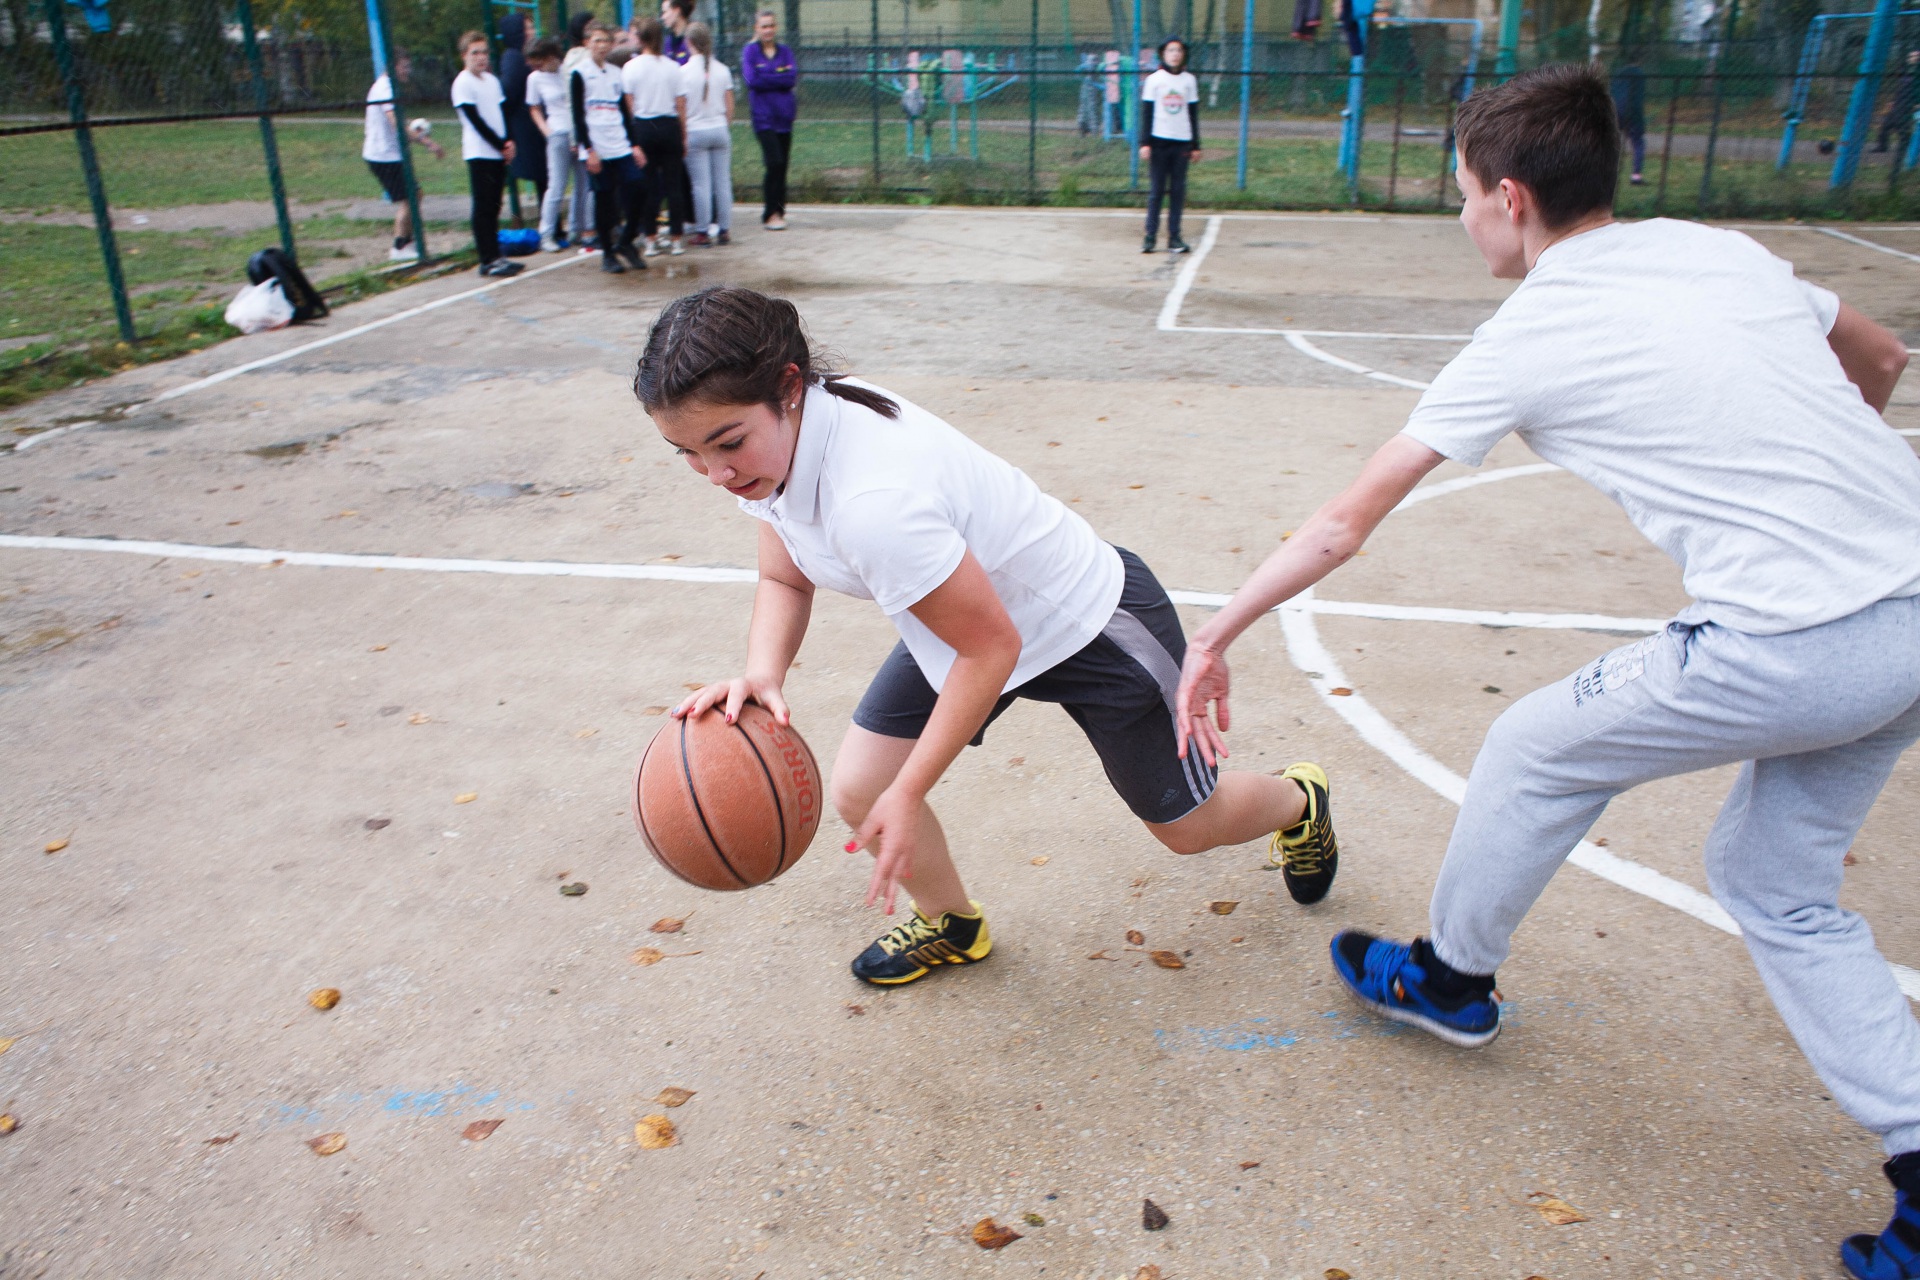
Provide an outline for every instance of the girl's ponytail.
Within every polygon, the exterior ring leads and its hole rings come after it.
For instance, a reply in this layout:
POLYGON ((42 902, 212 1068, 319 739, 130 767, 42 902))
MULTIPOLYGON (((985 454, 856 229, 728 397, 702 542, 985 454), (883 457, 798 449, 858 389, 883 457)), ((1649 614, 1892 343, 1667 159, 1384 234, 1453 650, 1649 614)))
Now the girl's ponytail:
POLYGON ((651 328, 633 381, 635 395, 650 415, 690 400, 710 404, 765 404, 779 413, 789 387, 786 370, 796 368, 802 386, 819 383, 829 394, 897 420, 899 404, 877 391, 848 384, 811 345, 794 304, 743 287, 720 285, 685 295, 666 305, 651 328))

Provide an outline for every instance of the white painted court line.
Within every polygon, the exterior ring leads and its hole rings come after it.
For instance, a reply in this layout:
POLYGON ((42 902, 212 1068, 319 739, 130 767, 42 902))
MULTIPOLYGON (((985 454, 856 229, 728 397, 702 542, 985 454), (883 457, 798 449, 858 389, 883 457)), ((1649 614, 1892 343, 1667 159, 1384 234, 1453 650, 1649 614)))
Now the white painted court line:
MULTIPOLYGON (((1312 606, 1279 610, 1290 659, 1308 680, 1325 705, 1348 724, 1365 741, 1433 791, 1458 806, 1465 796, 1466 781, 1423 750, 1388 720, 1355 689, 1319 636, 1312 606), (1332 691, 1336 687, 1347 691, 1337 696, 1332 691)), ((1569 863, 1623 888, 1673 908, 1726 933, 1739 936, 1739 926, 1711 896, 1640 863, 1619 856, 1583 840, 1568 858, 1569 863)), ((1909 1000, 1920 1000, 1920 970, 1888 963, 1898 985, 1909 1000)), ((1557 469, 1548 465, 1506 468, 1465 479, 1488 483, 1557 469)), ((1455 481, 1428 487, 1427 498, 1469 487, 1455 481)), ((1311 589, 1289 604, 1301 605, 1312 596, 1311 589)))
POLYGON ((128 408, 127 413, 131 414, 151 405, 161 403, 297 357, 452 304, 532 279, 545 273, 567 267, 598 255, 570 255, 560 261, 525 271, 515 276, 444 297, 266 357, 244 363, 158 394, 149 400, 128 408))
POLYGON ((1163 331, 1176 329, 1179 311, 1201 265, 1216 243, 1223 219, 1218 216, 1208 218, 1200 244, 1181 267, 1159 313, 1157 327, 1163 331))
POLYGON ((1287 331, 1284 336, 1289 345, 1312 358, 1371 379, 1411 389, 1425 391, 1431 384, 1388 373, 1336 356, 1323 350, 1314 344, 1300 331, 1287 331))
POLYGON ((1824 234, 1877 252, 1920 264, 1920 255, 1896 249, 1852 234, 1828 227, 1815 227, 1814 229, 1824 234))

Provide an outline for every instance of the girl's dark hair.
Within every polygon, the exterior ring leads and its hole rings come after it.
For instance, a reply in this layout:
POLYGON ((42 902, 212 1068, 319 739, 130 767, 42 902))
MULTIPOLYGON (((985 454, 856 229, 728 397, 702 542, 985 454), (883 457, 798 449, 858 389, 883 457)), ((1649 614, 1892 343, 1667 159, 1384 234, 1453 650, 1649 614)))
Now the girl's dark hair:
POLYGON ((598 25, 598 20, 591 9, 584 9, 569 20, 567 28, 570 43, 574 46, 585 45, 589 28, 598 25))
POLYGON ((533 61, 548 59, 563 60, 566 50, 557 38, 548 37, 538 41, 528 50, 527 57, 533 61))
POLYGON ((844 383, 822 353, 813 348, 794 304, 740 286, 718 285, 677 298, 664 308, 651 328, 634 377, 634 394, 650 415, 684 402, 724 405, 764 404, 778 412, 783 408, 783 383, 788 366, 797 367, 802 385, 821 384, 828 393, 896 420, 901 412, 897 403, 879 392, 844 383))
POLYGON ((1182 48, 1183 54, 1182 69, 1185 70, 1190 54, 1190 50, 1186 40, 1177 36, 1172 36, 1163 41, 1158 48, 1157 56, 1163 67, 1167 62, 1167 50, 1169 46, 1178 43, 1182 48))
POLYGON ((657 17, 648 17, 636 24, 635 33, 642 52, 658 55, 662 52, 664 44, 664 26, 657 17))

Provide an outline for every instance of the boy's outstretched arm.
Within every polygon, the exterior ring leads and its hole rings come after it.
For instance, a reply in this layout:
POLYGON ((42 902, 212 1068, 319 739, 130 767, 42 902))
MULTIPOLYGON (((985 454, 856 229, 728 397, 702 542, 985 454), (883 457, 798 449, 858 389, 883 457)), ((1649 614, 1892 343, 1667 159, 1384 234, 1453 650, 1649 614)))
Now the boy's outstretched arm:
POLYGON ((1908 362, 1908 355, 1904 344, 1899 337, 1843 302, 1828 336, 1829 344, 1837 356, 1847 376, 1859 389, 1864 400, 1878 412, 1884 413, 1892 392, 1908 362))
POLYGON ((1189 639, 1176 701, 1176 718, 1180 754, 1185 757, 1191 738, 1209 764, 1227 753, 1221 734, 1229 728, 1229 670, 1223 654, 1233 641, 1259 617, 1316 583, 1353 556, 1382 521, 1430 471, 1444 461, 1443 456, 1403 433, 1383 444, 1345 491, 1325 503, 1255 570, 1229 603, 1189 639), (1214 707, 1217 727, 1207 717, 1209 703, 1214 707))

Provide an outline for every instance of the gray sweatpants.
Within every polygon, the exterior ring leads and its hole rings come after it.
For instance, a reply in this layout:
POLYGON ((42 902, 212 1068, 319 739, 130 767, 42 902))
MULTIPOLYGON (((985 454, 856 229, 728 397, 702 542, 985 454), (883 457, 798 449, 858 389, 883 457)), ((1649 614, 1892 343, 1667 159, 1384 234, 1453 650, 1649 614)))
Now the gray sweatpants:
POLYGON ((1920 1149, 1920 1027, 1860 916, 1837 906, 1844 856, 1900 754, 1920 737, 1920 597, 1882 601, 1845 618, 1796 632, 1757 637, 1710 625, 1672 624, 1662 633, 1615 650, 1567 678, 1522 698, 1496 721, 1476 759, 1431 904, 1432 943, 1444 962, 1465 973, 1492 974, 1508 955, 1510 936, 1559 867, 1616 794, 1644 782, 1738 761, 1742 768, 1705 846, 1705 864, 1711 893, 1739 924, 1751 955, 1790 1032, 1842 1107, 1882 1138, 1889 1155, 1920 1149))
MULTIPOLYGON (((573 166, 573 144, 571 132, 556 129, 546 138, 546 164, 549 178, 540 209, 539 233, 543 242, 554 239, 573 166)), ((575 222, 572 233, 577 237, 581 232, 581 224, 575 222)))
POLYGON ((686 137, 686 158, 692 185, 693 231, 730 231, 733 198, 731 174, 731 132, 723 126, 691 130, 686 137))

